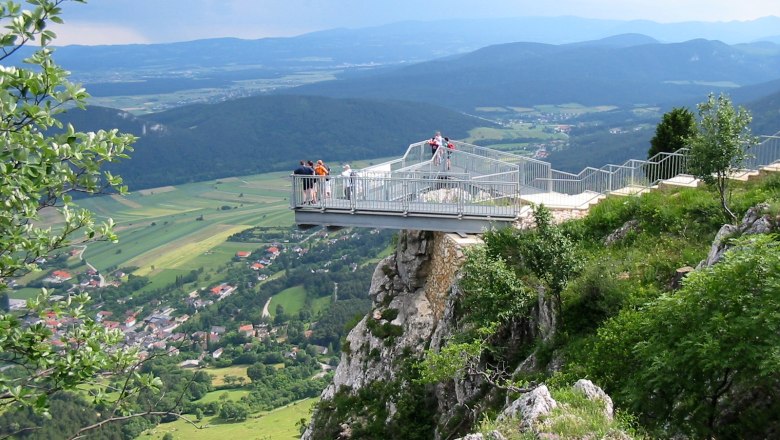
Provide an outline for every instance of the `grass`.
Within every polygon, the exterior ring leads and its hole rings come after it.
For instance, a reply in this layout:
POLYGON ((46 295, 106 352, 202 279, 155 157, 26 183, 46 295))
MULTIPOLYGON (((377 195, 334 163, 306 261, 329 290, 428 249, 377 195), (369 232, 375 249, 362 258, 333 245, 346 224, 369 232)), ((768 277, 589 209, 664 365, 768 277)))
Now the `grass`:
POLYGON ((332 301, 331 296, 327 296, 323 297, 320 297, 313 300, 312 307, 312 313, 316 316, 321 312, 325 310, 332 301))
POLYGON ((221 400, 222 395, 227 395, 227 400, 234 401, 239 401, 243 397, 249 395, 250 391, 245 389, 232 389, 228 390, 218 390, 207 393, 207 394, 196 402, 200 404, 205 404, 221 400))
POLYGON ((272 317, 275 317, 276 308, 279 304, 284 308, 285 314, 291 315, 295 315, 303 308, 306 297, 306 291, 302 285, 298 285, 284 290, 273 296, 269 310, 272 317))
POLYGON ((199 429, 181 420, 172 423, 162 424, 151 430, 147 431, 139 437, 159 440, 167 433, 172 433, 175 439, 200 440, 241 439, 258 440, 291 440, 300 438, 300 433, 296 424, 301 419, 308 419, 312 408, 318 400, 314 398, 308 398, 271 411, 254 414, 245 422, 237 423, 221 423, 217 417, 205 417, 202 423, 204 429, 199 429))
POLYGON ((245 377, 245 383, 251 382, 246 373, 247 369, 247 365, 235 365, 230 367, 220 368, 207 368, 203 370, 212 377, 212 385, 217 386, 225 385, 224 377, 230 375, 238 377, 245 377))
POLYGON ((26 287, 21 289, 15 290, 7 290, 9 298, 14 299, 22 299, 26 300, 29 299, 34 298, 41 294, 41 288, 28 288, 26 287))

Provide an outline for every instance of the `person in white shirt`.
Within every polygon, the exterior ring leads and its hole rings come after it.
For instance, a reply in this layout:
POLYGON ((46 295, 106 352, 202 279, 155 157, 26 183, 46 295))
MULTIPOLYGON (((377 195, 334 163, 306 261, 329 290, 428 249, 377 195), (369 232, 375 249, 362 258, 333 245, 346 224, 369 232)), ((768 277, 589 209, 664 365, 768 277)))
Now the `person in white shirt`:
POLYGON ((352 194, 352 185, 354 177, 354 173, 351 169, 350 164, 345 164, 342 171, 341 176, 343 177, 344 185, 344 193, 346 198, 350 201, 352 194))

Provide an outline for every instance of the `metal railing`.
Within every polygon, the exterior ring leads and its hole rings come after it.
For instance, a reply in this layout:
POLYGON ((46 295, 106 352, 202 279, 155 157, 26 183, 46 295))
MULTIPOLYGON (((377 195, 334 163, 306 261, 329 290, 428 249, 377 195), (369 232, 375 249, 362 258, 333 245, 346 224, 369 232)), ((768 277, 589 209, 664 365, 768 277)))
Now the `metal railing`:
MULTIPOLYGON (((580 208, 609 193, 636 194, 665 180, 671 179, 695 181, 688 173, 689 159, 687 148, 673 153, 660 153, 647 160, 631 159, 620 165, 609 164, 599 168, 588 167, 576 174, 554 170, 548 162, 456 141, 454 150, 441 147, 433 155, 427 141, 410 144, 402 158, 358 170, 352 177, 333 176, 329 178, 293 176, 292 208, 339 209, 352 211, 375 211, 486 216, 512 216, 520 212, 522 195, 546 193, 572 197, 573 208, 580 208), (312 191, 317 191, 313 203, 304 203, 313 197, 312 191), (311 188, 304 196, 304 187, 311 188)), ((745 162, 745 169, 755 170, 780 160, 780 138, 780 133, 773 136, 763 136, 763 141, 749 151, 749 157, 745 162)))
POLYGON ((296 209, 334 210, 354 212, 380 211, 388 213, 413 214, 441 214, 457 216, 496 217, 515 217, 519 203, 517 199, 518 187, 516 183, 484 180, 476 181, 450 176, 432 178, 424 176, 418 177, 380 176, 375 173, 359 173, 355 176, 334 176, 327 180, 322 177, 316 177, 296 175, 291 176, 292 181, 291 208, 296 209))

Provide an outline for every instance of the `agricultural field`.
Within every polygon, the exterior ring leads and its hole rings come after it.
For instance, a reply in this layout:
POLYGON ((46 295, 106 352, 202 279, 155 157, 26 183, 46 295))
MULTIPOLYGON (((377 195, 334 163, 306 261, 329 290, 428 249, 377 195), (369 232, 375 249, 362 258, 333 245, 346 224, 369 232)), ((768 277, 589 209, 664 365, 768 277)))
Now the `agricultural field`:
POLYGON ((254 226, 287 226, 292 224, 293 217, 287 206, 289 186, 285 172, 232 178, 138 191, 124 196, 100 197, 81 200, 80 205, 91 210, 103 219, 110 217, 114 219, 119 240, 117 244, 102 242, 90 243, 83 256, 100 270, 131 266, 137 268, 134 274, 154 277, 159 274, 166 278, 208 265, 229 260, 232 242, 226 245, 225 240, 232 234, 254 226))
MULTIPOLYGON (((236 98, 253 95, 275 89, 284 88, 335 79, 339 71, 312 71, 310 72, 294 72, 281 76, 269 78, 263 77, 241 80, 231 80, 229 85, 214 84, 210 86, 187 89, 149 95, 131 94, 123 93, 118 89, 116 93, 107 93, 103 96, 92 96, 88 101, 89 105, 94 105, 120 109, 138 115, 153 113, 180 106, 193 103, 216 102, 229 98, 236 98)), ((219 77, 222 72, 231 71, 227 68, 210 68, 188 69, 188 75, 202 75, 209 78, 219 77)), ((88 78, 93 81, 102 82, 107 78, 88 78)), ((129 77, 126 82, 134 82, 129 77)))
POLYGON ((221 423, 217 417, 205 417, 201 423, 202 430, 182 420, 170 423, 162 424, 144 433, 138 438, 160 440, 167 433, 171 433, 174 439, 201 440, 241 439, 256 440, 291 440, 300 438, 300 433, 296 425, 301 419, 309 420, 311 410, 318 400, 314 398, 308 398, 271 411, 253 414, 246 421, 239 423, 221 423))
POLYGON ((222 400, 224 395, 225 400, 238 402, 241 398, 250 394, 250 391, 247 389, 231 389, 229 390, 218 390, 212 391, 208 393, 202 398, 196 401, 196 403, 201 404, 205 404, 222 400))

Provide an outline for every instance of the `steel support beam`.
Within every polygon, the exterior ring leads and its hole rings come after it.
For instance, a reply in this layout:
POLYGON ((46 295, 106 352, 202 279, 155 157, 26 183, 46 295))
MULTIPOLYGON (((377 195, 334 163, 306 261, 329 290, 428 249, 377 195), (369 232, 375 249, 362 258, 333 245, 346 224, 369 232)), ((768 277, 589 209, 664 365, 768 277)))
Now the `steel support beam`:
POLYGON ((346 212, 295 210, 295 223, 302 227, 317 225, 328 227, 361 227, 385 229, 401 229, 435 231, 469 234, 482 233, 488 230, 510 226, 514 218, 472 218, 452 216, 416 215, 410 214, 406 216, 391 213, 373 212, 358 212, 354 214, 346 212))

